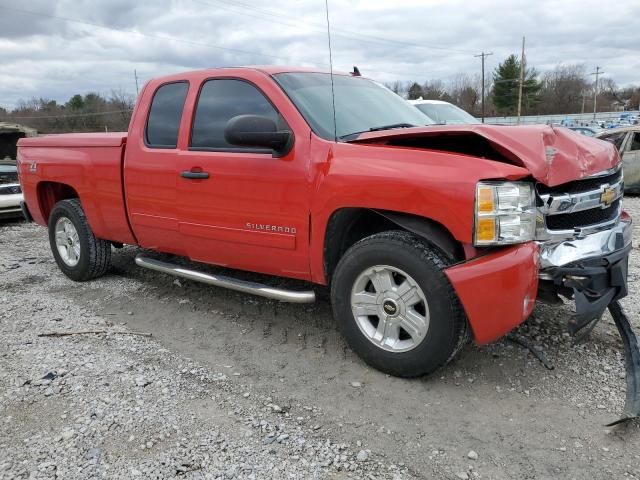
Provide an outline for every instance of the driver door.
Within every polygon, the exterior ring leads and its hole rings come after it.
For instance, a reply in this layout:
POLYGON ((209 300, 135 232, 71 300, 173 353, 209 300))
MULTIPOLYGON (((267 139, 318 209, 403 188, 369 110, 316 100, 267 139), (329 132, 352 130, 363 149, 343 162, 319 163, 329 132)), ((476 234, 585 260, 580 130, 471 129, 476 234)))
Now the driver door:
POLYGON ((306 279, 309 275, 308 247, 309 229, 309 186, 307 180, 307 156, 304 151, 305 139, 295 141, 294 146, 286 156, 276 158, 270 149, 243 148, 229 144, 225 139, 224 131, 228 121, 239 115, 259 115, 271 118, 279 125, 279 129, 289 129, 281 115, 263 93, 253 83, 235 78, 212 78, 203 83, 195 105, 188 147, 180 152, 178 160, 178 227, 189 257, 193 260, 247 270, 306 279))

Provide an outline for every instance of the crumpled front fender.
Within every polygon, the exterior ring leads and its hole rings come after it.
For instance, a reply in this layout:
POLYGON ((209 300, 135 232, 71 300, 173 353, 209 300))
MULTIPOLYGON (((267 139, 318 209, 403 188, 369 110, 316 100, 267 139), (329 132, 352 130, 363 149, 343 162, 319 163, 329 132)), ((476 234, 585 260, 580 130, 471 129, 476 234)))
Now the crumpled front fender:
POLYGON ((502 248, 494 252, 448 268, 445 272, 457 294, 465 311, 476 342, 480 344, 487 343, 501 337, 526 320, 534 309, 538 286, 539 248, 533 241, 523 244, 502 248))

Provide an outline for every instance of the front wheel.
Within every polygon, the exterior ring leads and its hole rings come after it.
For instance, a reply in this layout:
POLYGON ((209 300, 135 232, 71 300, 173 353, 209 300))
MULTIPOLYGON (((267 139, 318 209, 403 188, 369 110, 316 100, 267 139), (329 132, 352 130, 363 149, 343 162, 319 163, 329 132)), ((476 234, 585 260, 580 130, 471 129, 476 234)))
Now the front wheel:
POLYGON ((362 240, 351 247, 340 260, 332 279, 331 295, 335 318, 342 333, 354 351, 370 365, 386 373, 403 377, 413 377, 431 373, 451 360, 467 341, 468 333, 466 318, 457 297, 443 271, 447 264, 445 257, 418 237, 404 231, 393 231, 377 234, 362 240))
POLYGON ((96 278, 106 273, 109 268, 111 259, 111 246, 109 242, 97 238, 92 232, 80 203, 79 199, 67 199, 59 202, 55 205, 50 215, 48 224, 50 245, 57 264, 64 274, 75 281, 84 281, 96 278))

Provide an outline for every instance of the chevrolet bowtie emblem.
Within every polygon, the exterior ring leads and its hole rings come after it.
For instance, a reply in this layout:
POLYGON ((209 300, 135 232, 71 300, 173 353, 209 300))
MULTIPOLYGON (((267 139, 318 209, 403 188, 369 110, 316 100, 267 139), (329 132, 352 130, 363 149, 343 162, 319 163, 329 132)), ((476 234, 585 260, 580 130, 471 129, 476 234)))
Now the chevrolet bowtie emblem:
POLYGON ((603 204, 607 206, 611 205, 611 204, 614 200, 616 196, 616 192, 614 188, 610 187, 606 187, 601 195, 600 199, 603 204))

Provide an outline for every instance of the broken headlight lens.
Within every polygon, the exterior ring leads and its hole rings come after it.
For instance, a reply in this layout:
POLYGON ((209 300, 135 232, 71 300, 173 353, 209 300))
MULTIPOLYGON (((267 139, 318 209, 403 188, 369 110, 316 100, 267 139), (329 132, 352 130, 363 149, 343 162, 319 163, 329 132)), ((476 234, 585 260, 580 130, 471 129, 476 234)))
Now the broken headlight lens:
POLYGON ((536 218, 534 190, 532 184, 521 182, 478 182, 476 189, 474 240, 475 246, 501 245, 521 243, 533 240, 535 235, 536 218))

